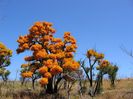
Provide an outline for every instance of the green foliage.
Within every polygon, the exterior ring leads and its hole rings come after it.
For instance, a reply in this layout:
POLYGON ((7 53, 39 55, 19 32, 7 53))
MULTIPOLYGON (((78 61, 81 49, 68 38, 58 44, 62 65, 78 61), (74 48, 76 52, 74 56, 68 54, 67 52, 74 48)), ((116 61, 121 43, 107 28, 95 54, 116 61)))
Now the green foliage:
POLYGON ((9 74, 10 76, 10 71, 9 70, 5 70, 7 69, 3 67, 1 68, 0 69, 0 76, 2 77, 3 81, 7 81, 8 79, 9 74))
MULTIPOLYGON (((115 83, 115 81, 118 69, 118 66, 111 64, 110 65, 104 68, 99 68, 99 66, 97 66, 97 70, 99 70, 99 74, 101 74, 102 79, 103 78, 102 76, 105 74, 108 74, 109 80, 110 78, 111 86, 112 87, 116 86, 115 85, 114 81, 115 83)), ((102 82, 102 81, 101 79, 101 84, 102 82)))
POLYGON ((112 64, 112 65, 109 66, 109 68, 108 72, 109 78, 111 82, 111 86, 114 87, 115 87, 115 81, 118 69, 119 69, 118 66, 112 64))
POLYGON ((2 77, 3 81, 7 81, 9 74, 10 76, 10 71, 5 69, 7 68, 6 67, 10 65, 11 64, 10 59, 10 58, 12 55, 12 50, 8 49, 4 44, 0 42, 0 76, 2 77))

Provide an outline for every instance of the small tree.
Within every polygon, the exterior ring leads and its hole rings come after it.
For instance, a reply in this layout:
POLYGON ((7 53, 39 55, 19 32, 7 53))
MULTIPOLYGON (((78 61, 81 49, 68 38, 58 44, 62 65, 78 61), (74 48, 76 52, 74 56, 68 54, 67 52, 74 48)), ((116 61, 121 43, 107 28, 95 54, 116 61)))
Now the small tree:
POLYGON ((34 69, 33 67, 31 70, 32 65, 31 67, 31 64, 22 64, 21 67, 22 68, 21 71, 22 76, 21 77, 21 84, 23 85, 26 79, 26 78, 31 78, 32 84, 32 88, 35 89, 35 81, 40 78, 41 78, 41 77, 40 73, 36 72, 35 71, 33 75, 32 73, 32 78, 31 76, 27 77, 29 76, 26 77, 26 74, 25 73, 30 70, 33 71, 34 69))
POLYGON ((95 50, 91 49, 89 50, 88 50, 86 55, 89 61, 89 67, 86 67, 85 65, 85 61, 82 61, 80 62, 81 66, 85 72, 86 75, 89 81, 90 85, 89 92, 90 96, 95 96, 96 92, 97 94, 101 85, 101 83, 100 83, 102 80, 103 75, 106 74, 105 69, 109 64, 110 63, 106 60, 103 60, 104 56, 104 54, 96 52, 95 50), (97 65, 98 65, 99 69, 96 70, 99 70, 98 74, 97 74, 93 71, 95 70, 97 65), (95 77, 94 76, 94 75, 98 75, 95 77), (94 82, 95 80, 95 84, 94 82))
POLYGON ((99 60, 98 66, 96 68, 98 71, 96 82, 96 84, 95 95, 96 93, 99 94, 101 92, 103 83, 103 76, 106 74, 108 74, 110 63, 106 60, 101 60, 100 62, 99 60))
MULTIPOLYGON (((97 74, 101 76, 102 77, 98 80, 100 80, 100 85, 104 84, 103 83, 102 79, 103 81, 103 75, 107 74, 110 80, 111 84, 110 83, 111 87, 115 87, 115 82, 118 69, 118 66, 111 64, 107 64, 109 65, 103 68, 99 63, 99 66, 97 66, 97 70, 99 70, 99 74, 97 74)), ((100 87, 99 85, 99 91, 100 89, 101 85, 100 87)))
POLYGON ((7 81, 8 79, 8 77, 10 73, 10 71, 5 68, 8 67, 10 64, 10 58, 12 55, 12 51, 6 47, 3 43, 0 43, 0 76, 2 77, 3 81, 7 81))
POLYGON ((76 50, 77 46, 76 45, 76 41, 74 37, 68 32, 65 32, 64 35, 64 40, 63 40, 59 38, 54 38, 53 35, 55 33, 55 29, 52 28, 52 24, 48 22, 36 22, 29 30, 29 34, 28 34, 24 36, 20 36, 18 40, 17 41, 19 44, 17 51, 18 54, 28 50, 32 51, 32 56, 29 56, 25 57, 25 61, 27 61, 29 65, 25 65, 29 67, 24 71, 22 73, 23 78, 30 77, 34 77, 32 76, 36 73, 39 73, 41 76, 40 81, 39 81, 42 86, 46 86, 46 93, 50 93, 50 94, 59 92, 58 91, 58 85, 63 78, 63 77, 65 73, 77 70, 79 67, 79 63, 74 60, 73 55, 76 50))
POLYGON ((109 68, 108 71, 108 75, 111 83, 111 87, 115 87, 115 83, 116 77, 118 70, 118 66, 112 64, 107 68, 109 68))
POLYGON ((7 81, 8 79, 9 74, 10 76, 10 71, 8 70, 5 69, 7 68, 0 68, 0 76, 2 77, 3 81, 7 81))

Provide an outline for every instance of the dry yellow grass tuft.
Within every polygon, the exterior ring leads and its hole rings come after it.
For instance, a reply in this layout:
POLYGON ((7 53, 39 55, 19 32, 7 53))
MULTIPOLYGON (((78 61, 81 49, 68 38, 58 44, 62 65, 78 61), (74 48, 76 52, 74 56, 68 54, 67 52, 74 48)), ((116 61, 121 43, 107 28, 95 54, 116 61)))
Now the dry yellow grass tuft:
MULTIPOLYGON (((6 83, 0 82, 0 99, 68 99, 67 95, 67 91, 62 88, 61 89, 59 93, 60 94, 55 94, 51 95, 45 94, 44 90, 40 86, 38 83, 36 83, 35 90, 32 89, 31 82, 28 82, 22 86, 21 87, 21 83, 16 81, 15 82, 11 81, 10 81, 6 83)), ((115 88, 111 88, 110 86, 110 82, 108 80, 104 80, 103 85, 103 90, 102 94, 100 94, 93 98, 94 99, 133 99, 133 79, 121 79, 116 81, 116 86, 115 88)), ((81 95, 80 95, 78 91, 79 89, 79 84, 80 83, 76 82, 72 89, 70 93, 70 99, 91 99, 91 97, 87 94, 87 90, 85 90, 85 94, 81 95)), ((87 82, 87 86, 89 86, 88 84, 87 82)))

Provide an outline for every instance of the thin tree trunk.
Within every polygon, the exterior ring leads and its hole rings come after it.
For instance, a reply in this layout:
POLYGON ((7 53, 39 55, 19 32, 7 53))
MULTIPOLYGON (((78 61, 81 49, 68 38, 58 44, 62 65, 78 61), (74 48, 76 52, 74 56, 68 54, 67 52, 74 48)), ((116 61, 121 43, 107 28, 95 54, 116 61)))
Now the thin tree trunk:
POLYGON ((96 87, 94 93, 95 96, 97 94, 100 93, 101 90, 102 82, 101 82, 103 78, 103 76, 102 71, 98 76, 96 83, 96 87))
POLYGON ((102 86, 103 84, 103 75, 101 75, 101 82, 100 80, 102 86))
POLYGON ((94 85, 92 84, 93 82, 92 78, 93 80, 92 75, 92 67, 90 67, 90 87, 91 87, 94 85))
POLYGON ((22 78, 21 86, 22 84, 23 86, 25 79, 26 78, 22 78))
POLYGON ((111 82, 111 86, 114 87, 115 87, 114 79, 112 79, 111 82))
POLYGON ((2 78, 5 83, 5 79, 3 75, 2 74, 2 78))
POLYGON ((91 59, 89 58, 90 71, 90 87, 94 86, 93 85, 93 80, 92 73, 92 69, 93 67, 91 63, 91 59))
POLYGON ((34 91, 35 88, 35 79, 33 79, 32 82, 32 87, 34 91))
POLYGON ((57 93, 58 91, 58 85, 62 79, 62 77, 58 78, 58 79, 54 87, 54 93, 57 93))

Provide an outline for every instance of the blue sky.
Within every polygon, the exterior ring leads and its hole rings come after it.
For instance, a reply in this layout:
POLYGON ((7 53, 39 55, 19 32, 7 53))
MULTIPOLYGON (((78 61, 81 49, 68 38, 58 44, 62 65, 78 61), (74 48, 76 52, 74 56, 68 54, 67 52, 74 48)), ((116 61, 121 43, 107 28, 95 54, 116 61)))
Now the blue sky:
POLYGON ((17 70, 20 70, 20 65, 24 62, 23 57, 29 53, 25 53, 18 55, 16 53, 16 49, 18 45, 16 41, 18 36, 27 34, 29 28, 34 22, 39 21, 46 21, 51 22, 55 25, 53 26, 57 31, 55 36, 62 37, 65 31, 70 31, 77 40, 78 47, 76 55, 76 59, 85 58, 84 54, 86 53, 87 49, 94 48, 98 51, 105 53, 105 58, 112 62, 117 64, 119 67, 118 77, 133 77, 133 58, 131 58, 127 55, 121 51, 120 46, 123 45, 129 50, 133 49, 133 43, 132 39, 133 33, 133 0, 0 0, 0 41, 4 43, 6 46, 14 51, 13 56, 11 60, 12 63, 9 68, 12 73, 11 74, 10 78, 13 79, 15 78, 15 74, 17 70))

